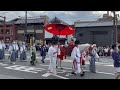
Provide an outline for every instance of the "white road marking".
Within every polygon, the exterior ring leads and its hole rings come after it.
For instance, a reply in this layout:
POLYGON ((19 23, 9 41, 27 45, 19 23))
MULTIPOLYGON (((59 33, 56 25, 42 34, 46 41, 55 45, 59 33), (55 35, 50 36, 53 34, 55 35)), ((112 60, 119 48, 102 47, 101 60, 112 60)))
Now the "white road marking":
POLYGON ((39 73, 36 71, 41 71, 46 70, 42 68, 38 68, 26 66, 16 65, 12 65, 14 66, 9 66, 4 68, 9 69, 21 71, 34 73, 39 73))
POLYGON ((9 64, 6 64, 0 63, 1 66, 7 66, 9 64))
POLYGON ((40 64, 39 65, 44 66, 48 66, 50 65, 46 65, 40 64))
MULTIPOLYGON (((111 75, 116 75, 113 73, 101 72, 97 71, 96 73, 106 74, 111 75)), ((91 72, 88 70, 83 70, 86 71, 91 72)))
POLYGON ((105 65, 103 66, 108 66, 113 67, 113 65, 105 65))
POLYGON ((47 77, 51 75, 51 73, 47 73, 42 75, 43 77, 47 77))
POLYGON ((50 73, 47 73, 42 75, 43 77, 47 77, 51 75, 64 79, 70 79, 59 75, 58 75, 50 73))
POLYGON ((67 77, 73 74, 69 73, 68 73, 64 76, 68 76, 67 77))
POLYGON ((51 75, 64 79, 70 79, 68 78, 61 76, 53 74, 51 74, 51 75))

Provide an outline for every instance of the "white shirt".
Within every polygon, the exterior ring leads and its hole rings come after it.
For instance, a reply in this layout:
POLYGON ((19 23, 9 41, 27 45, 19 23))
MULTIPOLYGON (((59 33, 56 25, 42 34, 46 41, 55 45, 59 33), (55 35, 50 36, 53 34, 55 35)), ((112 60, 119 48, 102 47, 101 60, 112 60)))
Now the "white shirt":
POLYGON ((79 48, 80 47, 74 47, 71 54, 71 58, 74 59, 80 58, 81 54, 79 48))
POLYGON ((13 46, 10 45, 8 50, 11 54, 13 49, 13 46))
POLYGON ((4 43, 2 43, 2 46, 5 50, 6 47, 4 43))
POLYGON ((52 46, 51 45, 48 51, 48 56, 51 57, 57 57, 57 53, 54 52, 57 52, 56 48, 52 46), (54 55, 54 53, 55 53, 55 54, 54 55))
POLYGON ((25 46, 26 45, 22 45, 21 47, 20 45, 20 50, 21 52, 26 49, 25 46))
POLYGON ((15 44, 16 50, 19 50, 18 44, 15 44))
POLYGON ((108 52, 108 48, 106 48, 103 50, 107 53, 108 52))
POLYGON ((0 49, 3 49, 2 44, 0 44, 0 49))

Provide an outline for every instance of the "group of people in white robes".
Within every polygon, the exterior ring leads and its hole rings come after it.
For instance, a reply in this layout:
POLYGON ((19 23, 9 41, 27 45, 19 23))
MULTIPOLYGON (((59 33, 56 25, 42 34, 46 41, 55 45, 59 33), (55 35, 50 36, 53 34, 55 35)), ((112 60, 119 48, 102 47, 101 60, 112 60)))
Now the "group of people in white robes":
POLYGON ((5 48, 6 48, 3 40, 1 40, 0 43, 0 59, 2 62, 5 58, 5 48))
POLYGON ((14 42, 10 45, 8 50, 10 55, 9 58, 10 58, 10 62, 11 64, 15 64, 16 60, 19 56, 19 51, 20 53, 20 59, 21 61, 26 60, 27 56, 26 58, 26 49, 24 41, 23 43, 20 43, 20 48, 18 45, 16 41, 12 41, 14 42))
MULTIPOLYGON (((75 42, 75 46, 72 51, 71 53, 71 57, 73 61, 72 64, 73 62, 72 68, 73 72, 72 70, 72 74, 76 74, 74 75, 79 74, 81 75, 79 76, 84 76, 85 74, 84 70, 83 72, 82 62, 81 64, 80 59, 82 55, 82 54, 79 47, 79 42, 80 44, 79 40, 76 40, 75 42)), ((57 57, 57 53, 58 55, 59 50, 57 47, 56 49, 57 43, 53 42, 48 51, 49 61, 50 61, 49 68, 48 67, 49 72, 54 73, 52 74, 57 74, 56 65, 57 57)), ((90 72, 95 73, 96 73, 96 69, 95 62, 98 57, 99 59, 99 57, 96 50, 96 46, 94 43, 92 46, 91 44, 89 48, 91 49, 87 49, 87 51, 83 53, 86 54, 87 53, 86 57, 89 56, 91 57, 89 61, 90 61, 89 68, 90 72)))

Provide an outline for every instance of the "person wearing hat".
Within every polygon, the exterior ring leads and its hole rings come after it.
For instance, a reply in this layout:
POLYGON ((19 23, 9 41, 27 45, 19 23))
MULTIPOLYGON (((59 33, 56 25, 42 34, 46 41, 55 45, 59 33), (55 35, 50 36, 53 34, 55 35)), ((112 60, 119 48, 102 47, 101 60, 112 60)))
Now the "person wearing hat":
POLYGON ((78 46, 80 42, 78 41, 80 40, 76 40, 75 42, 75 46, 72 51, 71 56, 71 57, 73 60, 73 69, 72 67, 73 71, 72 74, 75 74, 75 76, 78 72, 80 75, 80 76, 84 76, 84 74, 82 72, 80 63, 80 59, 81 55, 80 50, 78 46))
POLYGON ((53 40, 52 44, 49 49, 48 52, 49 62, 50 60, 49 68, 48 69, 50 73, 57 74, 56 67, 57 53, 56 44, 57 46, 57 41, 53 40))
POLYGON ((21 42, 20 49, 20 60, 22 61, 27 59, 26 52, 25 42, 23 42, 22 44, 21 42))

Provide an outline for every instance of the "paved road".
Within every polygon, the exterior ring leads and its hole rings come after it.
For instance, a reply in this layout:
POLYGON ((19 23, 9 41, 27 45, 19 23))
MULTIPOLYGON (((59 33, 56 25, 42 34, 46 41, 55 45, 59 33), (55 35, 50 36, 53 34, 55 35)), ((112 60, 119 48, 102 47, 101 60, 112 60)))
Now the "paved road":
POLYGON ((5 58, 4 62, 0 62, 0 79, 114 79, 114 69, 112 63, 112 59, 109 57, 106 58, 102 57, 99 59, 101 60, 96 62, 97 73, 90 73, 88 69, 89 63, 89 61, 86 61, 86 68, 84 68, 84 69, 86 73, 84 77, 80 77, 79 75, 71 75, 71 71, 72 63, 70 59, 68 57, 65 61, 64 59, 63 65, 62 63, 64 69, 62 70, 60 70, 60 68, 57 69, 58 73, 59 74, 55 75, 48 73, 47 72, 48 67, 49 63, 48 58, 46 58, 45 63, 44 65, 41 61, 40 62, 41 58, 38 52, 37 57, 38 63, 36 63, 36 66, 31 66, 29 62, 30 60, 30 55, 31 54, 27 53, 27 58, 28 56, 27 62, 20 62, 18 58, 15 65, 10 64, 8 59, 7 58, 7 53, 6 56, 6 60, 5 58))

